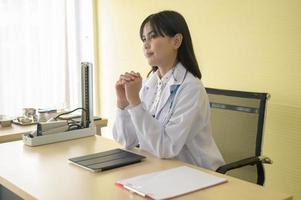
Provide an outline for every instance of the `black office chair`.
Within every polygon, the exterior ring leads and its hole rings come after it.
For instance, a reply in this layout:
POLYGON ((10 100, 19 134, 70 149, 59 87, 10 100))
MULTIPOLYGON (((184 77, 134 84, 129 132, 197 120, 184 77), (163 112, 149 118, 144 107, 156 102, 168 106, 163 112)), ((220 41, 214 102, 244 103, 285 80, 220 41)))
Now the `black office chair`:
POLYGON ((209 98, 211 110, 211 119, 212 133, 216 143, 220 150, 225 160, 226 164, 220 167, 215 171, 242 179, 247 181, 261 185, 263 185, 265 179, 263 163, 267 163, 271 164, 272 161, 267 157, 261 156, 261 152, 266 101, 269 97, 269 93, 261 93, 227 90, 210 88, 206 88, 209 98))

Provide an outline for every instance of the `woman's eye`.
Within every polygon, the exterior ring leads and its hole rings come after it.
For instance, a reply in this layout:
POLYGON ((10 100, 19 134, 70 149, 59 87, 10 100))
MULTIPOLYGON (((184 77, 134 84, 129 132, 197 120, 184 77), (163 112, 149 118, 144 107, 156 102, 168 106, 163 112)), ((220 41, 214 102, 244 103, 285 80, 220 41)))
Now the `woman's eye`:
POLYGON ((142 42, 146 42, 145 41, 153 39, 157 37, 157 34, 153 33, 150 34, 146 37, 143 36, 142 38, 142 42))
POLYGON ((158 36, 155 34, 151 34, 150 37, 152 39, 156 38, 158 36))

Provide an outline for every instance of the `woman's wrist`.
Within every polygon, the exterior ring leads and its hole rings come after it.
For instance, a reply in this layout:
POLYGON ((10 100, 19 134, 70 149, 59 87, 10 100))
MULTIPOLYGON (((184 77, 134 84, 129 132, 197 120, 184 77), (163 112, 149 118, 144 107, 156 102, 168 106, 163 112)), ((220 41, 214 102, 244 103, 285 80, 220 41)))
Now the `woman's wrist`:
POLYGON ((119 109, 124 110, 129 104, 130 103, 126 103, 117 101, 117 106, 119 109))
POLYGON ((134 100, 129 102, 132 107, 134 107, 140 104, 141 104, 141 100, 139 99, 134 100))

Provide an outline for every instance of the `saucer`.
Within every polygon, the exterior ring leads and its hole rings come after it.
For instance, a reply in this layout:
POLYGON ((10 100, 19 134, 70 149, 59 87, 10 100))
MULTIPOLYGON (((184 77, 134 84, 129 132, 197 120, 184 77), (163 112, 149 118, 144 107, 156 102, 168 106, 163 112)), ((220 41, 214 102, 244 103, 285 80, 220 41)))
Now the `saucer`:
POLYGON ((12 121, 14 122, 12 123, 24 126, 29 125, 37 124, 37 121, 32 121, 34 120, 24 117, 18 117, 12 121))

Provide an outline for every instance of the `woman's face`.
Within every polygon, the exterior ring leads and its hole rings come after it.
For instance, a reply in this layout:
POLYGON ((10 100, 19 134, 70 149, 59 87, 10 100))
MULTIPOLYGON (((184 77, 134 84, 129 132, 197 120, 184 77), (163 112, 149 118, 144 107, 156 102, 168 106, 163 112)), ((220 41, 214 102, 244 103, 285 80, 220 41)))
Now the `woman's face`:
POLYGON ((170 63, 174 64, 177 54, 177 47, 176 49, 174 43, 174 39, 175 38, 166 36, 164 37, 161 36, 156 34, 150 24, 151 23, 146 23, 143 30, 143 34, 142 37, 144 54, 148 62, 151 66, 165 67, 169 67, 170 63))

